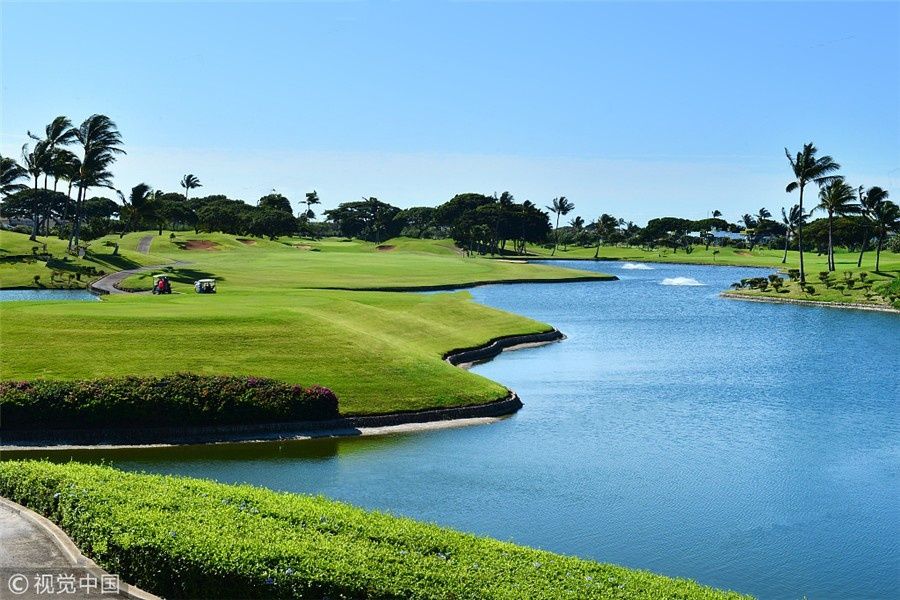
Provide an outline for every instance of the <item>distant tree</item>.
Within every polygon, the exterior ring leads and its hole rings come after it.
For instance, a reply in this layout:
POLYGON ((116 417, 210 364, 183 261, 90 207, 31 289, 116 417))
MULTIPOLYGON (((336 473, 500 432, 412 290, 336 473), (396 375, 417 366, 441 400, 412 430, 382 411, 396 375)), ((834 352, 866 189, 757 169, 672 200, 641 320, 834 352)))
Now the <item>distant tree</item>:
POLYGON ((185 189, 184 196, 186 203, 189 198, 189 193, 191 189, 202 187, 199 178, 192 174, 185 174, 180 183, 181 187, 185 189))
POLYGON ((885 200, 889 197, 888 191, 876 186, 870 187, 866 192, 861 185, 857 191, 860 209, 863 220, 863 234, 857 266, 859 269, 862 265, 863 257, 866 250, 866 246, 869 240, 869 235, 873 220, 873 212, 879 203, 885 200))
POLYGON ((120 213, 123 217, 123 226, 120 232, 120 238, 128 231, 137 231, 143 228, 147 222, 156 221, 157 214, 153 191, 151 187, 145 183, 140 183, 132 188, 127 199, 122 192, 117 190, 122 206, 120 213))
POLYGON ((413 237, 422 238, 434 225, 436 209, 432 207, 426 207, 413 207, 405 209, 398 213, 397 218, 402 218, 404 224, 404 228, 401 233, 413 237))
POLYGON ((36 235, 39 231, 40 224, 54 217, 58 217, 65 207, 66 195, 51 190, 27 188, 23 188, 18 191, 4 197, 0 206, 0 213, 7 217, 27 218, 33 221, 32 235, 31 239, 36 241, 36 235))
POLYGON ((306 205, 306 209, 301 216, 308 221, 314 219, 316 215, 312 209, 312 206, 317 205, 321 203, 317 193, 314 189, 313 191, 305 194, 305 199, 303 203, 306 205))
MULTIPOLYGON (((808 143, 793 157, 786 147, 785 153, 791 167, 795 179, 786 186, 786 192, 790 193, 799 189, 799 203, 801 215, 803 212, 803 199, 804 189, 807 183, 814 182, 820 186, 824 185, 835 177, 831 174, 840 169, 840 165, 829 156, 816 157, 817 150, 813 143, 808 143)), ((800 281, 801 287, 806 284, 802 236, 803 230, 803 224, 802 220, 798 223, 797 234, 798 245, 800 260, 800 281)))
POLYGON ((860 208, 855 202, 856 196, 854 189, 845 182, 843 178, 838 177, 831 180, 820 188, 819 195, 820 204, 815 208, 826 210, 828 222, 828 271, 835 271, 833 232, 833 222, 835 214, 841 216, 859 212, 860 208))
POLYGON ((297 221, 292 212, 266 206, 250 211, 249 231, 252 235, 260 237, 268 237, 271 241, 280 236, 292 235, 296 232, 297 226, 297 221))
POLYGON ((279 193, 271 193, 260 198, 257 204, 257 208, 279 210, 287 212, 293 215, 293 210, 288 198, 279 193))
POLYGON ((619 224, 619 220, 612 216, 604 212, 594 223, 596 238, 596 246, 594 259, 599 258, 599 252, 602 243, 610 238, 619 224))
POLYGON ((402 228, 403 223, 394 219, 401 209, 373 198, 366 198, 362 201, 341 203, 337 208, 325 211, 325 217, 335 225, 344 237, 354 237, 379 243, 386 237, 393 237, 399 233, 398 227, 402 228))
POLYGON ((551 256, 555 255, 555 253, 559 244, 559 221, 561 216, 565 216, 575 208, 574 203, 570 202, 566 197, 562 196, 553 199, 552 205, 547 207, 550 211, 556 215, 556 223, 555 227, 556 233, 553 250, 551 256))
POLYGON ((872 213, 872 220, 875 226, 875 232, 877 236, 876 257, 875 271, 880 273, 880 256, 883 246, 884 241, 890 232, 897 232, 900 228, 900 207, 896 204, 889 200, 884 199, 876 204, 875 203, 872 213))
POLYGON ((799 221, 804 218, 801 210, 799 204, 794 204, 788 212, 782 206, 782 223, 785 228, 785 243, 782 264, 786 264, 790 240, 795 233, 798 227, 799 221))

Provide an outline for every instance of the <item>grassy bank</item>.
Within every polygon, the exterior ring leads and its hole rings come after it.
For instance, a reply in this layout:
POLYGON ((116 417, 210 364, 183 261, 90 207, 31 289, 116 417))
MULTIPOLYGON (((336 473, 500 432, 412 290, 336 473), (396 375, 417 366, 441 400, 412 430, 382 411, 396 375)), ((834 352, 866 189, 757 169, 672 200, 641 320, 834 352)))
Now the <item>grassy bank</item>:
POLYGON ((114 238, 91 243, 84 257, 80 258, 66 254, 67 242, 54 236, 38 237, 36 242, 29 240, 28 235, 0 229, 0 288, 65 289, 83 289, 92 280, 104 274, 154 263, 151 257, 136 252, 136 248, 131 249, 123 247, 115 255, 114 238))
POLYGON ((279 493, 255 487, 227 485, 193 479, 126 473, 102 466, 0 461, 0 495, 21 503, 53 520, 72 537, 82 551, 102 566, 147 591, 173 598, 436 598, 623 598, 735 599, 744 597, 699 585, 694 582, 558 555, 361 509, 322 498, 279 493))
MULTIPOLYGON (((368 414, 484 403, 504 397, 507 390, 498 384, 448 365, 440 358, 449 349, 474 346, 504 335, 536 333, 550 329, 549 325, 475 304, 467 293, 427 295, 380 292, 352 292, 322 289, 330 286, 351 287, 463 284, 481 280, 568 278, 584 276, 580 271, 463 257, 445 241, 395 239, 387 250, 365 242, 334 240, 247 240, 219 234, 189 234, 155 236, 145 263, 188 262, 176 267, 172 296, 110 296, 98 303, 46 302, 3 303, 3 342, 0 352, 4 379, 85 379, 129 375, 153 376, 176 372, 267 377, 305 386, 324 385, 338 394, 342 414, 368 414), (219 278, 218 295, 193 294, 192 280, 205 276, 219 278)), ((121 252, 131 253, 147 232, 126 235, 121 241, 121 252)), ((22 234, 1 232, 0 243, 21 242, 22 234)))
POLYGON ((893 274, 880 274, 854 269, 847 269, 830 273, 825 271, 809 276, 805 286, 801 286, 799 281, 781 277, 772 284, 774 276, 767 279, 760 278, 755 282, 749 282, 745 287, 729 290, 727 294, 735 296, 763 298, 771 300, 794 300, 870 306, 880 308, 900 310, 900 278, 893 274))

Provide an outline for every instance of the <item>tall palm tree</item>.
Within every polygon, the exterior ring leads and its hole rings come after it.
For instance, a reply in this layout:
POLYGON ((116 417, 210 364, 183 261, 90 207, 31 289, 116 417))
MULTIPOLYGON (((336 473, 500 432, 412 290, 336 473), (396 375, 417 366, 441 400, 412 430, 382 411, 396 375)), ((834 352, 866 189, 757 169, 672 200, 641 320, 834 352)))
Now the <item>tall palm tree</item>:
POLYGON ((875 271, 880 273, 880 255, 885 237, 889 232, 900 230, 900 206, 889 200, 883 200, 876 204, 872 211, 873 220, 877 237, 876 256, 875 271))
POLYGON ((722 215, 721 211, 717 210, 713 210, 712 213, 712 218, 720 218, 722 215))
POLYGON ((125 225, 122 231, 122 235, 127 231, 137 231, 145 222, 156 219, 155 203, 156 197, 151 187, 145 183, 140 183, 131 189, 129 196, 126 198, 121 191, 117 190, 116 191, 123 206, 122 213, 126 216, 125 225))
POLYGON ((47 149, 46 142, 42 141, 38 141, 34 146, 34 148, 30 148, 27 143, 22 146, 22 156, 24 167, 28 174, 33 180, 33 189, 37 190, 40 176, 48 166, 50 158, 47 149))
POLYGON ((790 207, 790 211, 786 211, 783 206, 781 210, 782 214, 782 222, 785 227, 785 245, 783 258, 781 262, 785 264, 787 259, 790 239, 796 232, 799 223, 804 217, 798 203, 790 207))
POLYGON ((195 189, 203 186, 200 182, 199 178, 192 174, 186 174, 182 179, 180 184, 185 190, 185 201, 187 202, 189 196, 189 192, 191 189, 195 189))
POLYGON ((595 229, 597 236, 597 241, 594 259, 599 258, 599 253, 602 242, 606 240, 614 231, 616 227, 623 223, 611 215, 604 213, 594 222, 595 229))
POLYGON ((94 114, 86 119, 75 131, 75 136, 82 149, 82 156, 77 181, 78 191, 76 202, 75 220, 69 243, 69 251, 79 243, 82 204, 90 187, 103 187, 112 188, 112 175, 108 168, 116 161, 117 155, 126 153, 121 147, 122 141, 121 135, 115 123, 105 115, 94 114))
MULTIPOLYGON (((829 156, 816 157, 817 150, 813 143, 806 143, 802 150, 793 157, 786 147, 785 153, 794 175, 795 179, 786 186, 786 192, 790 193, 799 189, 799 203, 801 214, 803 211, 803 197, 805 185, 815 181, 820 187, 835 177, 829 174, 839 171, 840 165, 829 156)), ((800 281, 801 285, 805 284, 805 272, 802 239, 803 224, 802 220, 798 223, 797 236, 800 258, 800 281)))
POLYGON ((44 189, 47 189, 47 176, 52 174, 52 164, 55 158, 56 151, 61 147, 69 145, 75 141, 75 131, 69 118, 64 116, 58 116, 49 124, 45 128, 45 137, 41 138, 29 131, 27 133, 29 137, 39 143, 43 143, 46 153, 46 161, 44 173, 44 189))
POLYGON ((889 197, 889 192, 878 186, 874 186, 865 191, 862 185, 858 189, 858 196, 863 218, 863 234, 860 253, 858 259, 857 268, 861 268, 864 254, 869 237, 869 227, 873 219, 873 211, 877 204, 885 200, 889 197))
POLYGON ((4 197, 26 188, 26 184, 17 181, 28 176, 28 172, 12 158, 0 156, 0 194, 4 197))
POLYGON ((855 190, 840 177, 837 177, 820 188, 819 195, 820 204, 815 208, 826 211, 828 220, 828 271, 835 271, 835 267, 833 243, 833 220, 835 215, 842 216, 859 212, 859 205, 855 204, 856 197, 855 190))
POLYGON ((547 207, 552 213, 556 214, 555 238, 554 247, 551 256, 555 255, 559 241, 559 223, 560 217, 566 215, 574 209, 576 205, 563 196, 553 199, 552 205, 547 207))

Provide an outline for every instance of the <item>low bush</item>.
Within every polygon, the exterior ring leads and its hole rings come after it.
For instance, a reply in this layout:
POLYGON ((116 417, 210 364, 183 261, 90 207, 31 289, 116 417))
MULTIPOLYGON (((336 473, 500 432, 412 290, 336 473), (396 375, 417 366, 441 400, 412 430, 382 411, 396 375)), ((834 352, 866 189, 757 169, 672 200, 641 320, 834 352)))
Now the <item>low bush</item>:
POLYGON ((0 381, 0 412, 3 429, 118 427, 124 428, 166 426, 230 424, 329 419, 338 417, 338 400, 331 390, 317 386, 306 388, 273 380, 252 377, 210 376, 191 374, 174 374, 160 377, 124 377, 79 381, 34 380, 34 381, 0 381))
POLYGON ((22 504, 56 522, 86 555, 130 583, 167 598, 230 598, 503 599, 598 598, 741 599, 745 596, 701 586, 697 583, 541 551, 361 509, 323 498, 281 493, 245 485, 235 486, 188 478, 126 473, 105 466, 8 461, 0 463, 0 494, 22 504))

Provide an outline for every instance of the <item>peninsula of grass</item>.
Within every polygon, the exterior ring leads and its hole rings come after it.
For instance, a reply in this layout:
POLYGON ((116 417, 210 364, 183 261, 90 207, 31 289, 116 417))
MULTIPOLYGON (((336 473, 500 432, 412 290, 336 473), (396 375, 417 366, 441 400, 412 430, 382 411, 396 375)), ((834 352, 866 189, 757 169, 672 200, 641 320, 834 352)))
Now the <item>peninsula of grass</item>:
MULTIPOLYGON (((183 373, 264 377, 302 386, 324 386, 337 393, 343 417, 482 404, 505 398, 509 391, 497 383, 449 365, 441 357, 451 349, 477 346, 498 337, 550 331, 549 325, 474 303, 468 293, 418 294, 326 289, 332 287, 395 287, 469 284, 481 280, 566 280, 590 275, 581 271, 464 257, 444 241, 394 240, 390 249, 358 241, 285 239, 278 241, 255 239, 252 244, 230 235, 189 233, 155 236, 145 263, 176 264, 172 296, 113 294, 96 303, 55 301, 3 303, 1 357, 4 380, 88 380, 105 377, 154 376, 183 373), (195 295, 191 281, 206 276, 218 278, 219 294, 195 295), (184 250, 190 240, 206 240, 205 249, 184 250)), ((139 232, 120 239, 120 252, 131 253, 141 238, 155 232, 139 232)), ((21 234, 1 232, 0 244, 7 244, 21 234)))
POLYGON ((103 466, 0 461, 0 494, 38 512, 59 525, 88 557, 135 586, 168 598, 407 598, 414 599, 623 598, 738 599, 746 596, 702 586, 694 582, 546 552, 358 508, 319 497, 282 493, 245 485, 228 485, 190 478, 127 473, 103 466))

